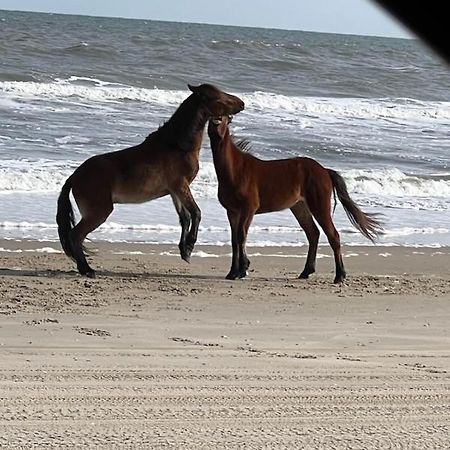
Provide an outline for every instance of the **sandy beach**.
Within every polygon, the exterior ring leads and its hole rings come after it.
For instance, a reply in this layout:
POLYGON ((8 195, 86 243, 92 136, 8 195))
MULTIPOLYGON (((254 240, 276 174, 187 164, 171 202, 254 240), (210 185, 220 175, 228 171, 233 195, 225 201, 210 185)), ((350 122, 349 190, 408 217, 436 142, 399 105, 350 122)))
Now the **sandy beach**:
POLYGON ((95 280, 78 276, 71 261, 60 252, 59 243, 51 242, 0 240, 0 449, 49 448, 167 449, 449 449, 450 421, 450 248, 344 247, 348 279, 344 286, 333 285, 333 263, 328 246, 319 248, 318 273, 305 281, 296 278, 305 261, 306 248, 249 248, 252 264, 249 278, 233 282, 223 279, 230 264, 229 247, 197 247, 190 266, 179 259, 175 246, 94 242, 88 245, 97 249, 90 260, 98 275, 95 280))

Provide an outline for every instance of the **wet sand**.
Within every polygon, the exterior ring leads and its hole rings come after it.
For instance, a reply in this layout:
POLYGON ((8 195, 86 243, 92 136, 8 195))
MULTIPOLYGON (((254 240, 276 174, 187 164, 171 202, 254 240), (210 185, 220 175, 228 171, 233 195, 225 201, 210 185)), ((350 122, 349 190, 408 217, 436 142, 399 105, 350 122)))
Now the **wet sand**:
POLYGON ((59 243, 49 242, 0 240, 0 449, 34 448, 183 449, 446 449, 450 446, 450 248, 344 247, 348 278, 344 286, 333 285, 333 261, 327 246, 319 248, 318 272, 308 280, 296 279, 305 261, 306 248, 248 248, 252 263, 249 278, 232 282, 224 279, 230 264, 229 247, 197 247, 190 266, 179 259, 176 246, 96 243, 91 261, 98 275, 94 280, 78 276, 71 261, 60 253, 59 243))

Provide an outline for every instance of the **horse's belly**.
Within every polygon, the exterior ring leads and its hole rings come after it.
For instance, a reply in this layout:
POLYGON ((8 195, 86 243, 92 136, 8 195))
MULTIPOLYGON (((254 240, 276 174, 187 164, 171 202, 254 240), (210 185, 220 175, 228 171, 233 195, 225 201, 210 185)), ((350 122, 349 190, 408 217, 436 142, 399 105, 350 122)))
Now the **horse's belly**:
POLYGON ((137 192, 119 192, 113 193, 112 199, 114 203, 124 204, 129 203, 142 203, 150 201, 159 198, 168 194, 169 192, 166 190, 159 190, 161 191, 147 192, 143 191, 137 192))
POLYGON ((158 198, 168 194, 167 183, 162 174, 157 171, 151 170, 147 167, 139 171, 135 171, 132 176, 122 177, 113 185, 112 194, 113 203, 144 203, 158 198))
POLYGON ((275 197, 268 199, 260 199, 260 205, 255 214, 261 214, 265 213, 272 212, 282 211, 290 208, 300 201, 304 201, 303 197, 299 195, 291 195, 287 196, 275 197))

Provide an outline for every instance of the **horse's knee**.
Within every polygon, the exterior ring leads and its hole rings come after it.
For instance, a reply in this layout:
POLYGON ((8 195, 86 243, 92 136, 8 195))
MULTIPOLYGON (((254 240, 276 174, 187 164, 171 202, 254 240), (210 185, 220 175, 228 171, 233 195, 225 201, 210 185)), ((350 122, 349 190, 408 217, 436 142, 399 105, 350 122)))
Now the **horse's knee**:
POLYGON ((180 224, 183 228, 187 228, 189 226, 191 219, 191 215, 187 209, 183 208, 179 211, 179 218, 180 224))
POLYGON ((192 213, 191 211, 192 222, 197 224, 198 225, 200 223, 202 214, 200 209, 197 205, 192 213))

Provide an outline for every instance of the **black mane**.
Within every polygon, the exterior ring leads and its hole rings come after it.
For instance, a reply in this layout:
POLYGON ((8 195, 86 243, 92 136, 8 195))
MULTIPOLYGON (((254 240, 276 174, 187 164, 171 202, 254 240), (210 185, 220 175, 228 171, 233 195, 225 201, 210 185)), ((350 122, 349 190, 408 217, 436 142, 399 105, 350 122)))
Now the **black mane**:
POLYGON ((164 124, 160 126, 156 132, 160 138, 173 147, 178 147, 184 152, 188 152, 192 150, 194 143, 196 133, 204 127, 208 118, 208 114, 202 104, 197 100, 197 96, 191 94, 178 108, 175 112, 164 124))
POLYGON ((252 151, 252 146, 251 142, 247 139, 240 139, 236 141, 233 137, 233 143, 234 143, 238 149, 242 151, 247 153, 251 153, 252 151))

